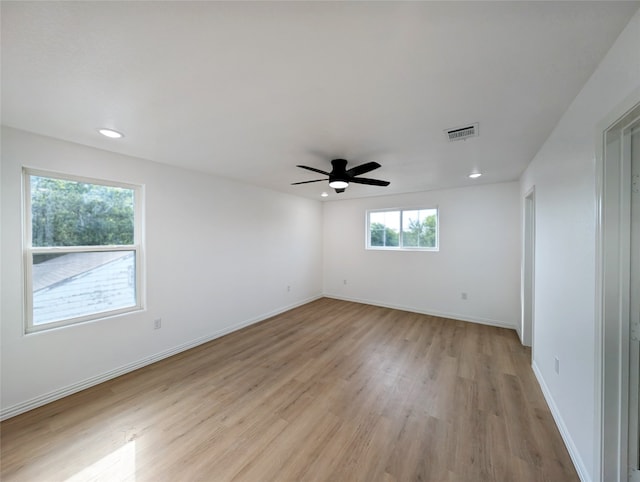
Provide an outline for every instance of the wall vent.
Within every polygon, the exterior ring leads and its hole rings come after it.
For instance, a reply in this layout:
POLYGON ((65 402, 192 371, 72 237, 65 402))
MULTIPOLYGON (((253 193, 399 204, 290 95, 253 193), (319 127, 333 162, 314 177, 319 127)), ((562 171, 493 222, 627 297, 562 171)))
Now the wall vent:
POLYGON ((479 126, 478 122, 473 124, 464 126, 451 129, 445 131, 448 137, 449 141, 453 141, 464 140, 471 137, 475 137, 479 135, 479 126))

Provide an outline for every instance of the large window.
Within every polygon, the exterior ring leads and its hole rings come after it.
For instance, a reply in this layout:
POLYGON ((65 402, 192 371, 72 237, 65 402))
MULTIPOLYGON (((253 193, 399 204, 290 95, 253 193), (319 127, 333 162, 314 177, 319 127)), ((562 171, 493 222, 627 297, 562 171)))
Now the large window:
POLYGON ((389 249, 438 250, 438 211, 436 207, 427 209, 412 209, 371 211, 367 212, 367 249, 389 249))
POLYGON ((26 169, 24 173, 25 195, 25 225, 24 246, 26 293, 26 332, 32 332, 124 313, 142 308, 141 187, 91 179, 86 179, 26 169))

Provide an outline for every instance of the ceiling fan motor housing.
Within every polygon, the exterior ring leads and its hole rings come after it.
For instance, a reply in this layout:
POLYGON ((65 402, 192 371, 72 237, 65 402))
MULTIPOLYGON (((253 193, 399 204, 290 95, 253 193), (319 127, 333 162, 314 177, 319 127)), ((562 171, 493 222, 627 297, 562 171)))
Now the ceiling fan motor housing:
POLYGON ((331 163, 333 167, 329 177, 330 182, 337 181, 342 181, 349 182, 350 178, 346 172, 346 168, 348 161, 344 159, 332 159, 331 163))

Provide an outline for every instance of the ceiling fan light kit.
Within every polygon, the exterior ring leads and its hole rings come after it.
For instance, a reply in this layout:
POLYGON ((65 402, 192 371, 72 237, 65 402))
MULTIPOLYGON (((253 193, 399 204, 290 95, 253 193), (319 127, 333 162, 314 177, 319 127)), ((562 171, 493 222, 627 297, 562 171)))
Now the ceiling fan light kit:
POLYGON ((345 181, 341 180, 334 180, 329 182, 329 186, 332 188, 337 189, 343 189, 347 187, 348 187, 349 183, 345 181))
MULTIPOLYGON (((348 161, 344 159, 333 159, 331 162, 333 168, 331 172, 327 172, 316 168, 302 165, 297 165, 297 167, 328 176, 329 186, 339 193, 343 192, 351 183, 380 186, 388 186, 391 182, 375 179, 356 177, 362 174, 372 171, 381 167, 380 163, 374 162, 369 162, 359 165, 347 170, 346 168, 348 161)), ((295 185, 326 181, 328 179, 318 179, 314 180, 291 183, 295 185)))

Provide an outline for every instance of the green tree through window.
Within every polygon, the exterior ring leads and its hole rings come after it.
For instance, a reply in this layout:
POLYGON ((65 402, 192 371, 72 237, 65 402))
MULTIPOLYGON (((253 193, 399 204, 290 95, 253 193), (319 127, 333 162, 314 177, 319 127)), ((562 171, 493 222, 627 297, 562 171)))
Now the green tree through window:
POLYGON ((31 233, 23 242, 30 263, 24 266, 27 291, 25 303, 26 331, 31 332, 92 320, 142 309, 141 215, 142 187, 107 181, 81 179, 70 176, 45 173, 24 168, 26 194, 25 221, 31 233))
POLYGON ((130 245, 134 239, 134 193, 131 189, 60 179, 35 176, 31 176, 32 245, 42 247, 69 246, 130 245))
POLYGON ((391 228, 386 226, 381 223, 372 223, 370 227, 371 233, 370 241, 372 246, 390 246, 397 247, 399 244, 399 233, 391 228))
POLYGON ((435 247, 436 237, 436 218, 435 213, 422 219, 410 218, 408 220, 408 225, 403 232, 402 240, 405 247, 416 247, 431 248, 435 247))
POLYGON ((438 212, 436 208, 426 209, 396 210, 372 211, 368 213, 368 248, 399 248, 433 250, 438 250, 438 212))

